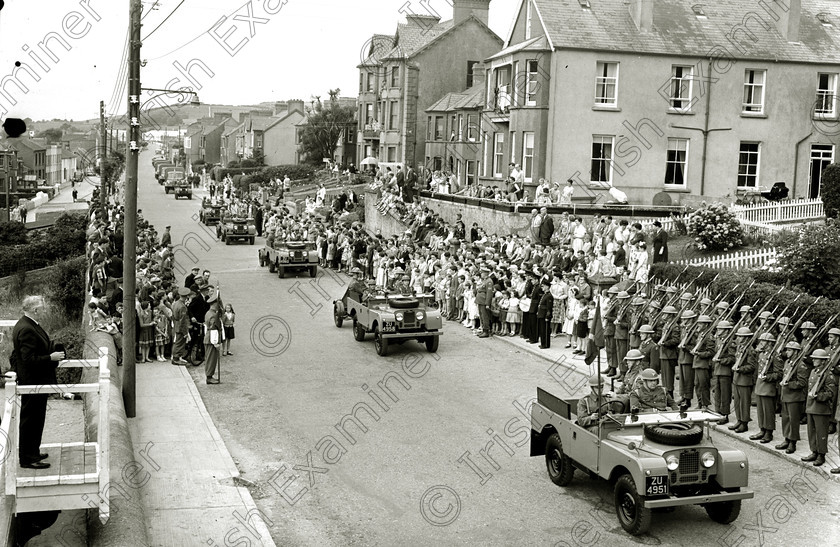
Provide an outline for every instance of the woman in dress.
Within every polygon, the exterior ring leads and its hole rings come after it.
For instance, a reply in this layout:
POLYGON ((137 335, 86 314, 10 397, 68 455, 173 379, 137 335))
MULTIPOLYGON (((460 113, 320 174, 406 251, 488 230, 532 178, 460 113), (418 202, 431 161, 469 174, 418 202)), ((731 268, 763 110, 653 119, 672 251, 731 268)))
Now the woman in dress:
POLYGON ((166 360, 164 355, 167 338, 167 333, 169 321, 166 315, 163 311, 164 306, 162 303, 154 309, 155 337, 155 341, 157 361, 161 362, 165 362, 166 360))
POLYGON ((556 337, 562 333, 562 328, 565 321, 566 307, 566 302, 568 295, 568 286, 565 282, 562 277, 558 275, 554 275, 551 285, 550 291, 554 299, 553 309, 550 328, 551 336, 556 337))
POLYGON ((230 343, 235 337, 235 332, 234 328, 235 322, 235 313, 231 304, 226 304, 224 313, 222 316, 222 323, 224 334, 224 339, 222 342, 221 355, 233 355, 230 351, 230 343))
POLYGON ((150 361, 149 356, 151 346, 155 340, 155 323, 153 313, 148 300, 143 300, 138 311, 138 320, 140 329, 139 338, 139 347, 141 356, 139 362, 145 363, 150 361))

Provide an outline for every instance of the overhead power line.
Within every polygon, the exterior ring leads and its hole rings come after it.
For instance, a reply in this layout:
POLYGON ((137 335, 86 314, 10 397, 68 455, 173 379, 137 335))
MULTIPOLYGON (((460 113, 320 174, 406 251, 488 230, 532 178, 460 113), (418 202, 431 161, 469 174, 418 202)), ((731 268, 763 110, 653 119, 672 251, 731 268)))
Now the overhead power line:
POLYGON ((164 24, 165 24, 168 19, 184 4, 185 0, 181 0, 179 4, 174 8, 160 24, 142 39, 142 42, 146 40, 164 24))

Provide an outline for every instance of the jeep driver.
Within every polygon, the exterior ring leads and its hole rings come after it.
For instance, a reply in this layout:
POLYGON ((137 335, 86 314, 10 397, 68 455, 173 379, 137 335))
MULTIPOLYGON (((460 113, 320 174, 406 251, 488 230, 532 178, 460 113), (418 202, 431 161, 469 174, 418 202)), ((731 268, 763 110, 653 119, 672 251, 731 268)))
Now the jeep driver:
POLYGON ((578 424, 591 430, 597 430, 598 423, 605 413, 610 413, 610 405, 605 404, 615 400, 601 394, 604 383, 603 379, 598 375, 594 375, 589 378, 590 393, 579 400, 577 408, 578 424), (602 408, 606 406, 606 410, 602 408))
POLYGON ((630 397, 630 406, 632 410, 637 408, 641 411, 649 411, 651 410, 662 411, 675 409, 677 405, 671 396, 668 395, 664 387, 659 385, 659 376, 654 369, 649 368, 642 371, 639 376, 641 382, 636 384, 639 386, 632 390, 630 397))
POLYGON ((363 273, 361 269, 357 267, 353 267, 350 272, 354 278, 353 282, 348 287, 345 294, 345 297, 349 296, 356 301, 361 302, 365 301, 371 292, 367 285, 363 279, 363 273))

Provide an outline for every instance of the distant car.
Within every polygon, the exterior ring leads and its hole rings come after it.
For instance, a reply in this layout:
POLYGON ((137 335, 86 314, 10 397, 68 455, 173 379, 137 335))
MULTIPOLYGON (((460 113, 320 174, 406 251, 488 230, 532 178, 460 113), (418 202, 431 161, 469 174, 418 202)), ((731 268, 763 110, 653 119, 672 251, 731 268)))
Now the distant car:
POLYGON ((192 198, 192 186, 185 181, 179 181, 174 190, 176 200, 182 197, 185 197, 191 200, 192 198))
POLYGON ((207 226, 217 225, 221 221, 222 211, 225 207, 220 204, 215 204, 204 202, 199 213, 199 220, 207 226))
POLYGON ((439 310, 433 307, 434 295, 409 296, 393 295, 380 291, 372 291, 361 294, 348 289, 341 300, 334 301, 334 324, 341 329, 344 319, 352 319, 354 340, 363 341, 367 333, 373 333, 375 350, 379 356, 387 355, 390 344, 402 344, 411 339, 424 344, 428 352, 437 352, 443 324, 439 310))
POLYGON ((220 240, 228 245, 233 241, 238 240, 247 241, 254 246, 256 235, 256 228, 254 218, 228 217, 223 221, 219 223, 217 229, 217 235, 220 240))
POLYGON ((614 486, 614 504, 619 523, 626 532, 632 535, 643 535, 650 526, 652 509, 701 504, 714 522, 729 524, 739 517, 742 500, 753 498, 754 494, 748 490, 749 463, 746 455, 740 450, 719 448, 713 443, 709 422, 721 419, 719 414, 702 410, 640 411, 627 408, 628 402, 605 395, 600 409, 592 408, 590 412, 604 415, 590 428, 579 425, 576 414, 578 400, 562 399, 538 388, 536 402, 532 407, 530 456, 544 456, 549 477, 558 486, 566 487, 571 483, 576 469, 591 477, 609 480, 614 486))
POLYGON ((269 266, 269 272, 277 272, 280 278, 284 278, 287 271, 298 271, 307 270, 312 278, 316 277, 318 265, 318 253, 315 248, 315 243, 303 241, 274 241, 272 246, 266 245, 258 254, 260 266, 269 266))

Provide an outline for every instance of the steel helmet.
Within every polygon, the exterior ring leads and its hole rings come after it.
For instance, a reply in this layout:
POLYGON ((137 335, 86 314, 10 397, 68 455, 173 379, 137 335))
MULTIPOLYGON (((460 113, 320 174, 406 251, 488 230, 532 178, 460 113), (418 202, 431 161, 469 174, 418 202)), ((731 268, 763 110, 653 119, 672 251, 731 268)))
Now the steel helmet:
POLYGON ((729 307, 729 303, 725 301, 720 301, 716 306, 717 309, 727 310, 729 307))
POLYGON ((614 285, 607 290, 608 294, 617 294, 620 292, 617 286, 618 285, 614 285))
POLYGON ((699 323, 711 323, 712 321, 711 317, 705 314, 703 315, 698 316, 697 321, 699 323))
POLYGON ((735 336, 738 337, 744 337, 753 336, 754 333, 748 328, 750 327, 743 326, 745 327, 740 327, 736 332, 735 336))
POLYGON ((802 348, 801 346, 798 342, 794 341, 790 341, 785 345, 785 349, 801 350, 802 348))
POLYGON ((828 359, 831 357, 830 356, 825 350, 821 349, 817 349, 809 356, 813 359, 828 359))
POLYGON ((672 286, 667 286, 665 289, 666 294, 667 293, 671 293, 672 294, 677 292, 676 288, 672 286))
POLYGON ((658 284, 655 286, 655 290, 660 291, 664 291, 666 287, 662 284, 658 284))
POLYGON ((812 322, 810 321, 806 321, 801 325, 801 329, 804 330, 808 329, 815 330, 817 329, 816 325, 812 322))
POLYGON ((691 319, 697 317, 697 314, 692 310, 686 310, 681 314, 680 318, 683 319, 691 319))
POLYGON ((363 273, 361 269, 357 267, 355 267, 351 269, 350 273, 353 274, 361 274, 363 273))
POLYGON ((694 298, 693 297, 692 293, 688 292, 684 292, 680 298, 680 300, 691 300, 694 298))
POLYGON ((722 320, 717 324, 716 328, 719 329, 732 329, 733 325, 728 321, 726 320, 722 320))
POLYGON ((775 342, 776 338, 771 333, 767 332, 764 332, 766 333, 762 333, 759 337, 759 340, 762 341, 775 342))
POLYGON ((667 305, 669 306, 665 306, 665 307, 662 311, 667 314, 677 314, 678 312, 677 308, 673 306, 667 305))
POLYGON ((709 298, 705 298, 705 297, 701 299, 700 304, 704 306, 709 306, 713 303, 709 298))
POLYGON ((744 305, 739 308, 739 312, 743 314, 743 313, 747 313, 751 311, 752 307, 748 305, 744 305))
POLYGON ((653 309, 659 310, 661 309, 661 305, 659 302, 655 301, 651 301, 649 305, 649 307, 653 309))
POLYGON ((638 297, 634 297, 630 304, 633 306, 639 306, 644 304, 645 302, 644 298, 638 297))
POLYGON ((840 336, 840 329, 836 328, 831 328, 830 330, 829 328, 828 334, 832 335, 836 335, 840 336))
POLYGON ((628 292, 626 291, 621 291, 617 294, 617 298, 620 299, 626 299, 630 298, 630 296, 628 292))
POLYGON ((640 333, 644 333, 651 334, 655 332, 651 325, 647 324, 643 324, 639 329, 638 332, 640 333))
POLYGON ((647 368, 642 371, 638 376, 643 380, 659 380, 659 376, 653 368, 647 368))
POLYGON ((589 378, 588 382, 590 386, 601 386, 605 383, 602 377, 598 375, 594 375, 589 378))
POLYGON ((790 324, 790 320, 787 316, 783 316, 779 318, 777 322, 780 325, 788 325, 790 324))
POLYGON ((761 312, 758 317, 761 319, 767 319, 771 317, 772 317, 772 313, 770 311, 764 310, 766 311, 761 312))
POLYGON ((644 358, 643 354, 638 350, 636 349, 632 349, 626 354, 625 359, 628 360, 639 360, 644 358))

